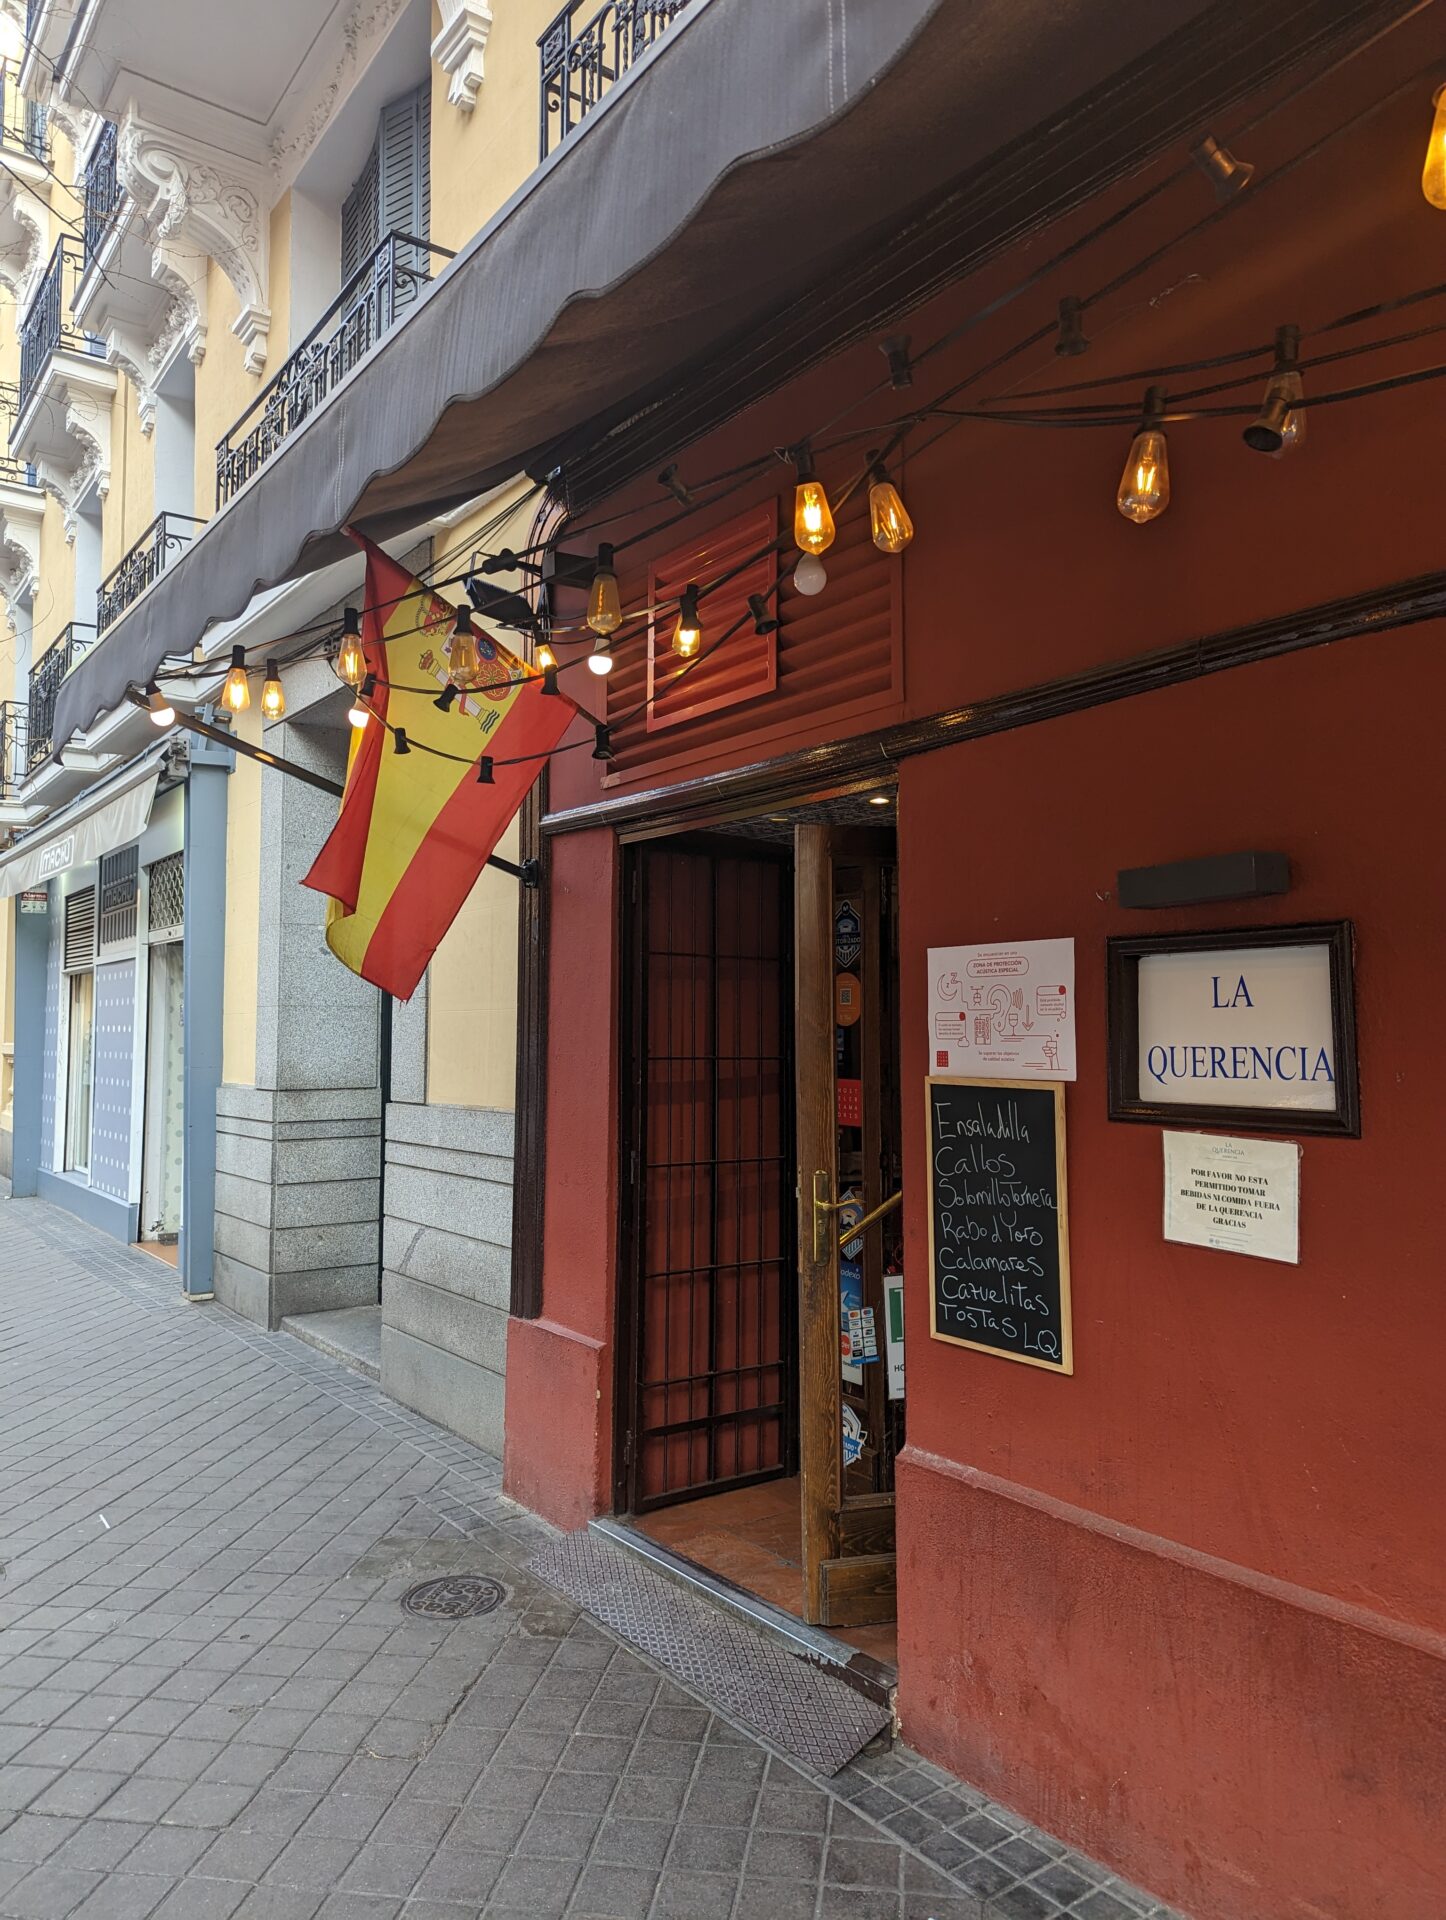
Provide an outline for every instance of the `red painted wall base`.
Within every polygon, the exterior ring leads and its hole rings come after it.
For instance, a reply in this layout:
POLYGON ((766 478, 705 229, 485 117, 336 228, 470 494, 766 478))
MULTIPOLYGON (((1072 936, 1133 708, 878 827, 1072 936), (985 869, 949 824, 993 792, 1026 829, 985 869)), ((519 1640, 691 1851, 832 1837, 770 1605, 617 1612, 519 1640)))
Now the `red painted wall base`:
POLYGON ((904 1737, 928 1757, 1201 1920, 1414 1920, 1439 1911, 1446 1875, 1440 1797, 1446 1672, 1438 1637, 1404 1626, 1388 1636, 1384 1620, 912 1449, 898 1460, 901 1715, 904 1737), (1229 1835, 1228 1859, 1211 1842, 1229 1835))

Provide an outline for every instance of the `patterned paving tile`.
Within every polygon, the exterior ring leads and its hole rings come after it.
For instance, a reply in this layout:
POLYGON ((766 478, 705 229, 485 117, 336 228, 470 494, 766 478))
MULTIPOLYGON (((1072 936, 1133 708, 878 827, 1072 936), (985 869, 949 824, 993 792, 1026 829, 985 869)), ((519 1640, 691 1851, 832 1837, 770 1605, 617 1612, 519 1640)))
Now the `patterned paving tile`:
POLYGON ((1169 1920, 1163 1908, 901 1749, 860 1757, 824 1781, 753 1735, 527 1571, 531 1558, 559 1537, 500 1493, 499 1463, 392 1402, 331 1358, 177 1296, 174 1272, 36 1201, 0 1201, 0 1917, 18 1920, 503 1920, 707 1920, 974 1920, 1069 1915, 1095 1920, 1169 1920), (493 1614, 440 1623, 407 1616, 399 1600, 418 1581, 462 1572, 496 1579, 506 1596, 493 1614))

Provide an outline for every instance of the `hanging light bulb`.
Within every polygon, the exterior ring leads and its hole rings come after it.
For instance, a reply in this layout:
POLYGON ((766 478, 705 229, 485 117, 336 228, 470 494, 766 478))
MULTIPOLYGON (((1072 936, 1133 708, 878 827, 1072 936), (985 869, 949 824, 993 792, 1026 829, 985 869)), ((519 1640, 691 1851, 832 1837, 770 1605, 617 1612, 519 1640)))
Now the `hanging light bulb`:
POLYGON ((534 664, 541 670, 545 671, 550 668, 556 669, 557 664, 556 655, 550 644, 545 640, 539 640, 535 648, 534 655, 534 664))
POLYGON ((1442 85, 1433 95, 1434 118, 1422 174, 1422 191, 1429 204, 1440 210, 1446 210, 1446 85, 1442 85))
POLYGON ((805 553, 800 558, 793 572, 793 584, 800 593, 810 597, 819 594, 827 584, 827 573, 822 561, 815 554, 805 553))
POLYGON ((159 728, 168 728, 174 724, 176 717, 174 709, 159 690, 156 684, 153 680, 146 688, 149 718, 159 728))
POLYGON ((801 551, 818 556, 828 549, 835 539, 835 525, 825 489, 815 476, 812 457, 806 446, 797 450, 796 463, 797 482, 795 493, 794 538, 801 551))
POLYGON ((244 713, 250 706, 249 682, 244 647, 235 644, 232 649, 230 665, 223 686, 221 700, 224 707, 233 714, 244 713))
POLYGON ((353 729, 360 732, 367 726, 370 717, 366 709, 355 700, 348 712, 348 722, 353 729))
POLYGON ((895 554, 901 552, 913 538, 914 527, 897 490, 880 461, 871 465, 869 500, 872 539, 875 546, 886 553, 895 554))
POLYGON ((448 649, 448 676, 460 689, 474 685, 479 672, 479 661, 470 610, 464 605, 457 609, 448 649))
POLYGON ((702 639, 702 631, 697 608, 698 590, 697 585, 689 583, 681 596, 679 616, 672 639, 672 649, 683 660, 692 659, 698 654, 702 639))
POLYGON ((286 702, 276 660, 268 660, 261 698, 262 713, 268 720, 275 721, 283 717, 286 710, 286 702))
POLYGON ((599 635, 588 658, 588 666, 591 672, 599 676, 606 676, 612 669, 614 662, 606 637, 599 635))
POLYGON ((1163 408, 1163 394, 1159 388, 1151 387, 1146 394, 1140 426, 1132 444, 1117 493, 1117 506, 1122 515, 1136 524, 1144 524, 1159 516, 1169 504, 1170 484, 1166 435, 1159 424, 1163 408))
POLYGON ((1299 405, 1304 396, 1303 382, 1298 363, 1300 331, 1298 326, 1288 325, 1277 329, 1275 348, 1275 366, 1266 389, 1260 415, 1243 430, 1244 442, 1254 450, 1269 454, 1278 459, 1300 445, 1306 436, 1307 410, 1299 405))
POLYGON ((557 696, 559 691, 557 683, 558 670, 555 664, 544 668, 542 676, 542 682, 541 693, 546 696, 557 696))
POLYGON ((614 546, 603 542, 598 549, 596 568, 589 595, 585 622, 596 633, 603 636, 611 635, 622 623, 623 616, 617 579, 614 567, 614 546))
POLYGON ((354 687, 359 684, 365 672, 365 659, 361 639, 359 614, 355 608, 348 607, 344 610, 342 638, 337 660, 337 670, 340 676, 354 687))
POLYGON ((371 716, 363 702, 373 697, 376 686, 376 676, 371 673, 366 673, 358 690, 357 697, 348 713, 348 720, 353 729, 360 731, 366 727, 371 716))

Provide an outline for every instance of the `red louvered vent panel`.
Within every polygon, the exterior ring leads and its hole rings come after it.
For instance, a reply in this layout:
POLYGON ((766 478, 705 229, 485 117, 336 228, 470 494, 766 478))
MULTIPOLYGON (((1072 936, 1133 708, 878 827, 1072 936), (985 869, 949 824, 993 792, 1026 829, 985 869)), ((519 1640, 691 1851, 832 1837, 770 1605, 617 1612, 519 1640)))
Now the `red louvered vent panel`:
POLYGON ((698 663, 684 673, 671 649, 677 597, 691 580, 702 588, 773 541, 792 500, 773 497, 650 563, 648 571, 621 582, 625 606, 668 604, 651 623, 646 646, 620 647, 606 688, 615 757, 604 783, 684 775, 691 766, 782 751, 797 741, 837 737, 903 699, 899 560, 872 546, 866 504, 857 496, 840 513, 836 542, 823 557, 829 581, 819 596, 802 596, 791 582, 796 555, 790 545, 780 558, 766 557, 699 603, 703 641, 698 663), (749 593, 768 593, 782 567, 785 584, 771 603, 780 627, 759 637, 751 617, 725 642, 720 637, 746 612, 749 593))
POLYGON ((749 594, 767 595, 777 576, 778 561, 772 552, 744 567, 776 534, 775 505, 771 500, 763 507, 737 517, 704 537, 653 561, 648 574, 647 731, 654 733, 773 691, 776 684, 776 633, 759 634, 747 606, 749 594), (671 648, 676 620, 671 606, 691 582, 703 589, 740 566, 744 570, 702 598, 703 644, 692 663, 681 661, 671 648), (742 621, 737 633, 728 631, 742 621))

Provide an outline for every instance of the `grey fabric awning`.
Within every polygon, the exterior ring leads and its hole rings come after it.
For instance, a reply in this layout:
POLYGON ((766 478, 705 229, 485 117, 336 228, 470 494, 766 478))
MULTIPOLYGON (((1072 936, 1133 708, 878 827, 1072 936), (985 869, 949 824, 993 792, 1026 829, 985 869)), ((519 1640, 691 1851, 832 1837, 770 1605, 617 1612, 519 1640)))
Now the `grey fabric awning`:
POLYGON ((518 473, 534 453, 699 360, 754 315, 802 296, 850 245, 1031 128, 1206 9, 1197 0, 862 0, 697 0, 435 281, 410 312, 62 683, 53 729, 56 752, 169 658, 186 658, 209 624, 242 614, 255 593, 339 557, 348 522, 385 539, 518 473))

